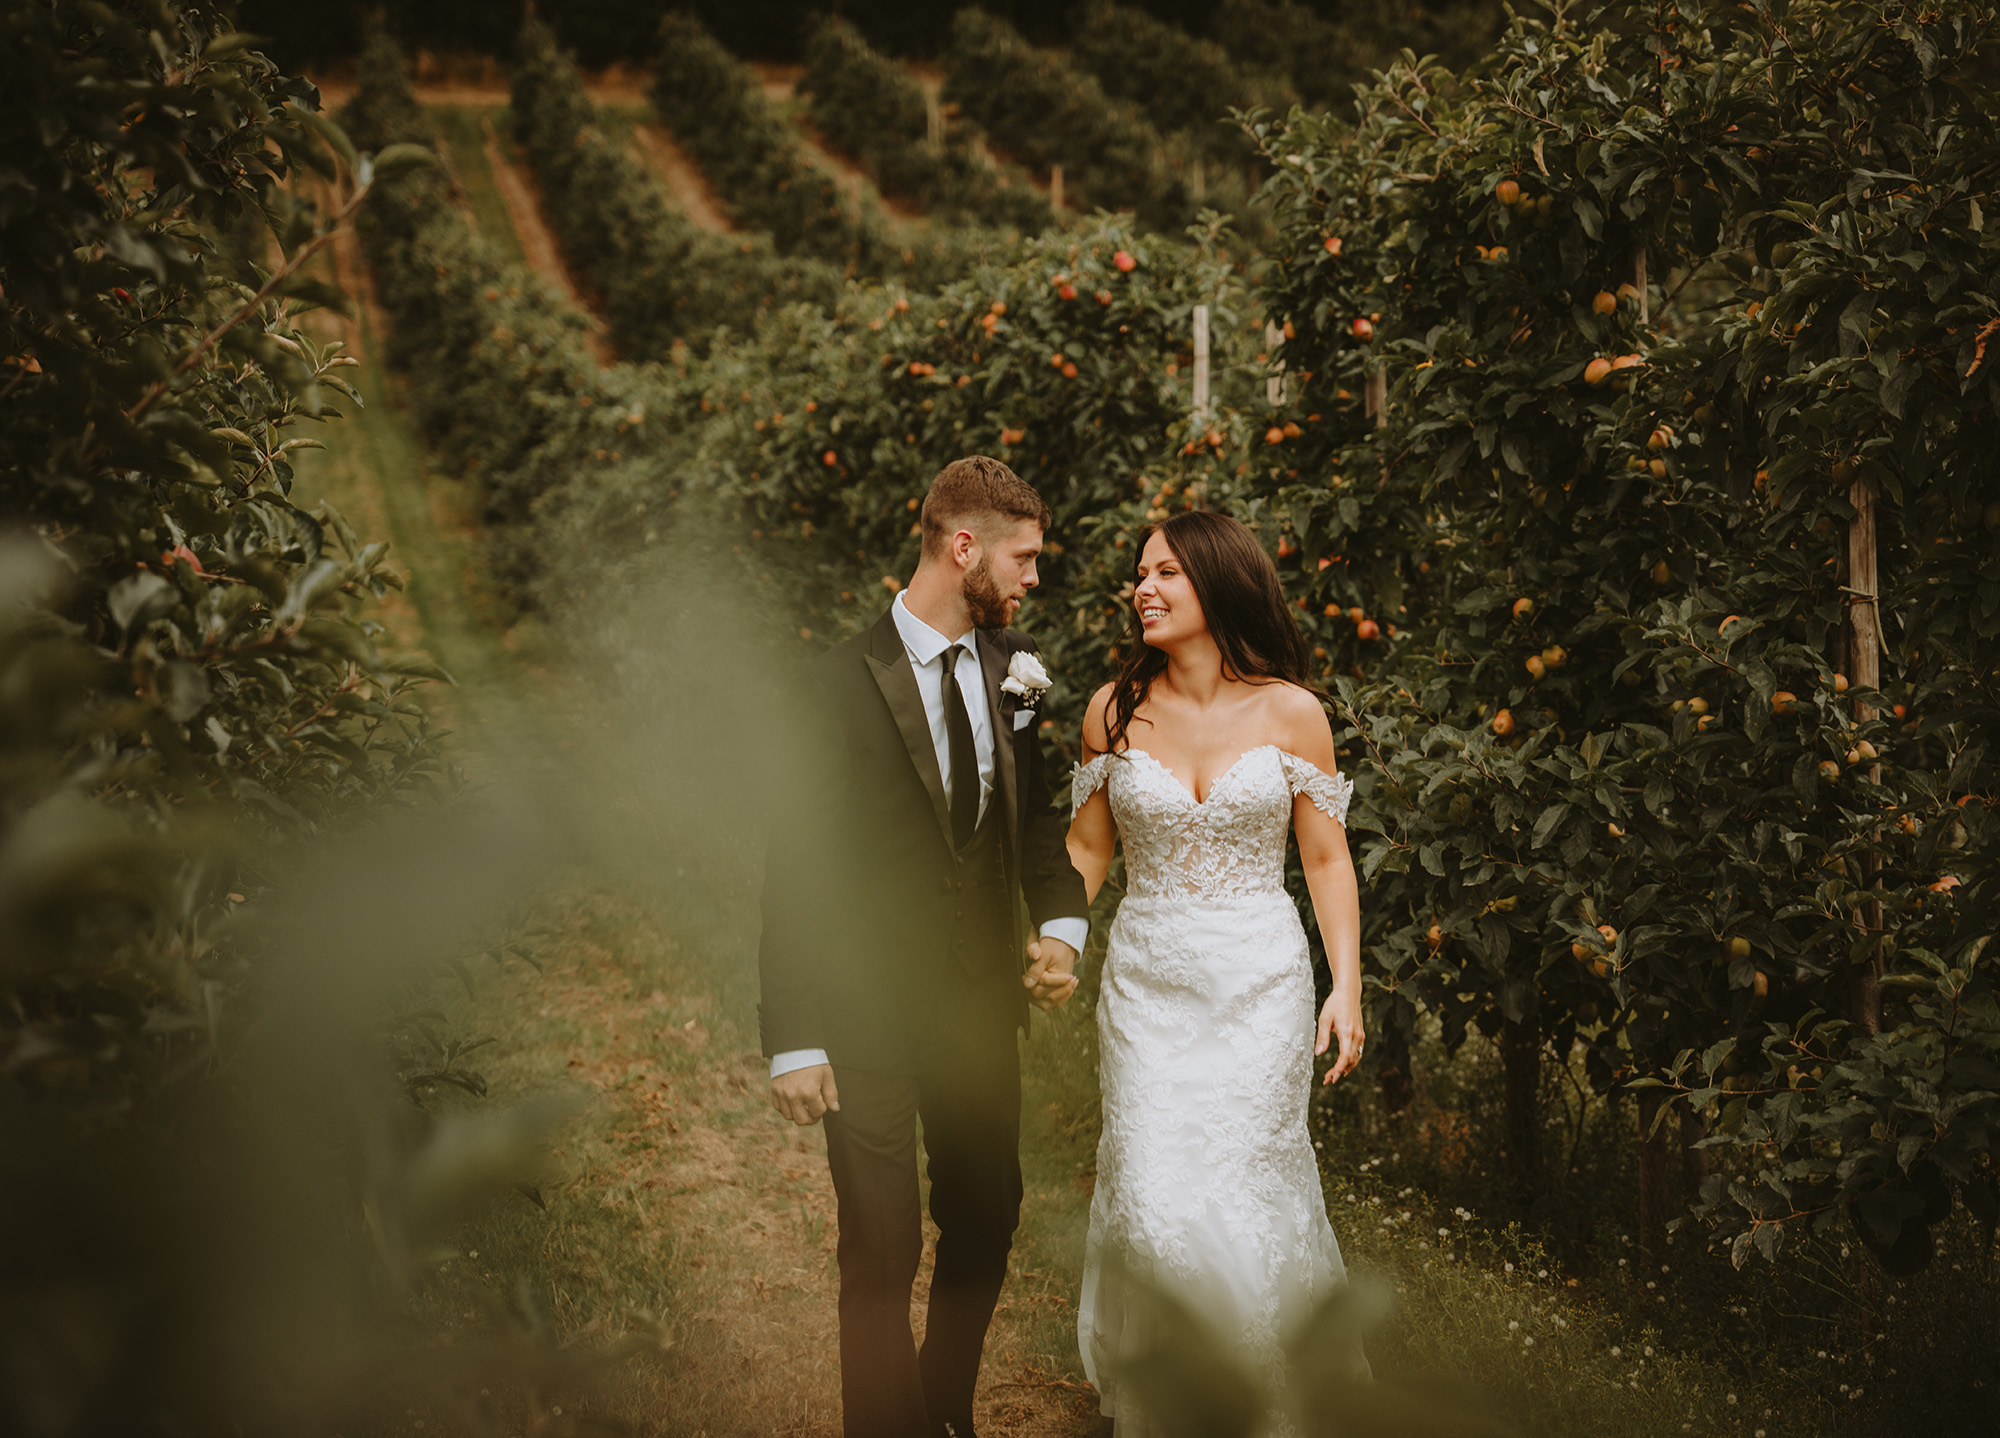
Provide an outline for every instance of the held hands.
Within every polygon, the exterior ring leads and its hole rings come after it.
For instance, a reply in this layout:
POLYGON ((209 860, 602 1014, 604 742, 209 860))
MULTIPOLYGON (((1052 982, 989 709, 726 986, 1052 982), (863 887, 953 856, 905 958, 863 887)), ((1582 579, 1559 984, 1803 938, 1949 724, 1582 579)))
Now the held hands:
POLYGON ((1031 1002, 1044 1011, 1052 1011, 1067 1002, 1077 988, 1078 979, 1074 972, 1078 953, 1058 938, 1041 937, 1029 942, 1027 952, 1032 964, 1022 978, 1031 1002))
POLYGON ((1331 1037, 1337 1033, 1339 1042, 1338 1058, 1325 1076, 1324 1084, 1329 1086, 1358 1067, 1363 1054, 1364 1036, 1359 992, 1344 993, 1337 987, 1326 1001, 1319 1016, 1315 1055, 1325 1054, 1331 1045, 1331 1037))
POLYGON ((771 1095, 774 1108, 787 1119, 801 1126, 815 1125, 827 1111, 838 1112, 840 1107, 832 1067, 825 1063, 787 1072, 771 1079, 771 1095))

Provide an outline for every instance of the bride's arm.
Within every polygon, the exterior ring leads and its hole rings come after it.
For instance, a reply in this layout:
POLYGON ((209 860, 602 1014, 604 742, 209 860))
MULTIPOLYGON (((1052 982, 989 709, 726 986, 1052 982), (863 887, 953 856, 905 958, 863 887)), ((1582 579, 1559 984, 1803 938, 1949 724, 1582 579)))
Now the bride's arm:
MULTIPOLYGON (((1343 825, 1302 792, 1294 801, 1294 827, 1307 886, 1331 970, 1333 988, 1319 1016, 1315 1054, 1323 1054, 1338 1040, 1338 1057, 1324 1079, 1330 1085, 1356 1068, 1361 1060, 1365 1036, 1362 1016, 1358 884, 1343 825)), ((1316 698, 1300 689, 1289 751, 1327 775, 1335 774, 1337 760, 1330 725, 1316 698)))
MULTIPOLYGON (((1109 806, 1107 786, 1102 785, 1076 810, 1066 840, 1071 862, 1084 881, 1088 897, 1093 903, 1106 878, 1117 842, 1116 825, 1109 806)), ((1106 716, 1112 688, 1106 684, 1090 699, 1082 729, 1082 751, 1086 764, 1103 753, 1107 742, 1106 716)))

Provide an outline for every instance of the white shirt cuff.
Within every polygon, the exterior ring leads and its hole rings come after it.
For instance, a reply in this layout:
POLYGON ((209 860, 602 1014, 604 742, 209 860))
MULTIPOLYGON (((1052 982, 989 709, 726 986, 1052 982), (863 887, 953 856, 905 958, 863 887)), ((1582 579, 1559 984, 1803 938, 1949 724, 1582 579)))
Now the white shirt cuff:
POLYGON ((830 1063, 827 1054, 823 1049, 809 1049, 782 1052, 772 1057, 770 1067, 770 1078, 774 1080, 785 1073, 805 1068, 830 1063))
POLYGON ((1088 918, 1075 917, 1050 920, 1041 925, 1040 932, 1042 937, 1055 939, 1064 943, 1081 955, 1086 945, 1089 929, 1088 918))

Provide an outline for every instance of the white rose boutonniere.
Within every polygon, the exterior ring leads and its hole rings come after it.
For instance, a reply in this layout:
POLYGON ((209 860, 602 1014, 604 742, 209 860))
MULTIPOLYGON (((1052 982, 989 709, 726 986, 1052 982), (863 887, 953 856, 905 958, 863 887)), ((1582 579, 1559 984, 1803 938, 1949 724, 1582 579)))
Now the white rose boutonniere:
POLYGON ((1000 686, 1002 693, 1016 696, 1024 707, 1034 707, 1052 686, 1052 682, 1037 655, 1024 650, 1015 652, 1010 658, 1007 676, 1000 686))

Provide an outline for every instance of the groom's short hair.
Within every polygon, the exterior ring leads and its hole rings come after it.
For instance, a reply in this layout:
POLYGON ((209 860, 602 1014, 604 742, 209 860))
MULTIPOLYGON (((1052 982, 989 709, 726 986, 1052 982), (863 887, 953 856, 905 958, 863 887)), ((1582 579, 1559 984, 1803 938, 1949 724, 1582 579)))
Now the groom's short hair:
POLYGON ((1037 491, 998 459, 976 455, 955 460, 937 474, 924 500, 921 511, 922 549, 926 556, 942 555, 952 534, 963 528, 978 530, 981 520, 1033 520, 1046 531, 1052 518, 1050 509, 1037 491))

